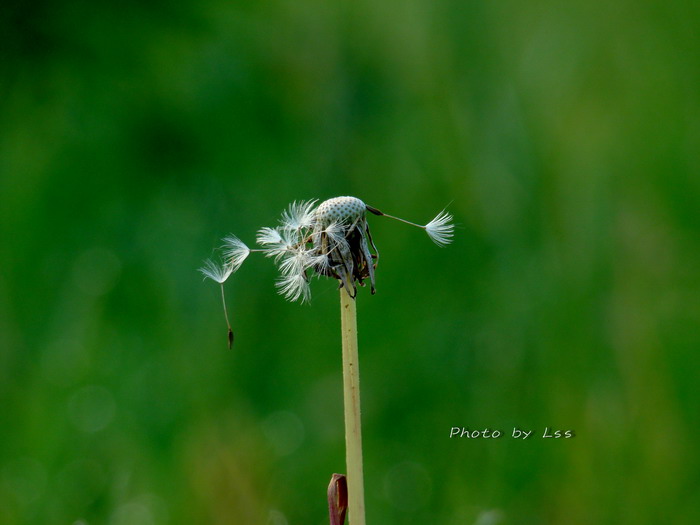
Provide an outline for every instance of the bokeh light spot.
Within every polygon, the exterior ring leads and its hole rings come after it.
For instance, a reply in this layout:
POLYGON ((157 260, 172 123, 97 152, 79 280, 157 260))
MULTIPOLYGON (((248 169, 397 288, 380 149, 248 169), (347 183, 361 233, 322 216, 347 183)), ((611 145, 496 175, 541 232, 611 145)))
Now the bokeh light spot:
POLYGON ((430 497, 432 484, 429 474, 422 465, 414 462, 403 462, 392 467, 386 475, 384 481, 385 494, 394 507, 405 512, 410 512, 415 511, 425 506, 430 497))
POLYGON ((114 415, 115 409, 115 401, 110 391, 101 386, 95 385, 90 385, 79 390, 69 398, 68 406, 70 419, 77 428, 85 432, 95 432, 103 429, 110 423, 114 415))
POLYGON ((303 424, 299 418, 293 413, 285 411, 280 411, 272 414, 266 418, 262 424, 262 429, 264 434, 275 451, 278 455, 283 456, 293 453, 303 442, 305 433, 303 424))

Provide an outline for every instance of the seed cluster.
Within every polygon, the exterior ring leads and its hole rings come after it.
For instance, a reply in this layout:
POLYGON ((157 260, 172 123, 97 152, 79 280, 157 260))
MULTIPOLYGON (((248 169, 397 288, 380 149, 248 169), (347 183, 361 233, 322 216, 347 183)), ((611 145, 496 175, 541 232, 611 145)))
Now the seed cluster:
POLYGON ((333 222, 344 223, 351 223, 358 219, 365 213, 366 207, 365 203, 356 197, 344 196, 330 199, 323 202, 319 205, 316 211, 316 217, 323 225, 327 225, 333 222))
POLYGON ((356 283, 364 287, 363 279, 370 279, 371 293, 375 294, 375 277, 374 272, 378 259, 378 252, 372 240, 365 214, 368 208, 363 201, 357 198, 345 196, 333 198, 322 202, 316 209, 314 234, 312 238, 313 248, 311 252, 323 262, 314 266, 317 274, 332 277, 339 280, 353 299, 356 294, 356 283), (374 254, 370 250, 369 245, 374 249, 374 254))
POLYGON ((233 333, 228 319, 223 284, 237 270, 252 251, 259 252, 274 259, 280 269, 280 277, 276 283, 280 293, 290 300, 310 300, 309 280, 313 276, 325 276, 337 279, 353 299, 357 292, 357 286, 364 286, 364 280, 369 280, 371 293, 375 294, 375 273, 380 253, 373 241, 366 216, 366 212, 396 220, 424 230, 433 242, 440 246, 448 245, 452 240, 454 228, 451 215, 444 210, 426 225, 418 224, 384 213, 355 197, 343 196, 329 199, 317 205, 317 200, 294 202, 282 213, 278 226, 259 229, 256 240, 262 248, 251 250, 236 236, 230 235, 224 239, 222 264, 208 259, 200 270, 202 274, 220 284, 225 315, 228 323, 229 347, 233 340, 233 333))
POLYGON ((375 293, 375 272, 379 257, 377 248, 373 241, 366 215, 368 211, 374 215, 387 217, 425 230, 428 235, 436 244, 443 246, 451 242, 453 234, 452 216, 444 210, 426 225, 418 224, 384 213, 353 196, 342 196, 329 199, 318 204, 316 200, 293 202, 282 214, 278 226, 261 228, 256 239, 261 249, 251 250, 235 236, 229 236, 224 241, 223 265, 206 260, 201 273, 222 285, 240 266, 251 251, 261 252, 275 260, 279 267, 280 275, 277 284, 280 293, 291 300, 310 300, 309 280, 314 275, 331 277, 340 281, 340 285, 354 298, 358 286, 364 286, 364 280, 369 280, 371 292, 375 293))

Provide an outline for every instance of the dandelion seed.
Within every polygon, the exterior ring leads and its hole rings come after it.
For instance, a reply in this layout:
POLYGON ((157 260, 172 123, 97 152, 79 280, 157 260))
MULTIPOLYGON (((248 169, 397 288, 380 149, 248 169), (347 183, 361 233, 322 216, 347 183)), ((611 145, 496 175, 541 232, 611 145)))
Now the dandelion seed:
POLYGON ((233 272, 237 271, 243 263, 250 253, 250 249, 239 239, 233 235, 229 235, 223 239, 224 244, 222 247, 225 259, 228 260, 233 272))
POLYGON ((348 249, 346 237, 346 227, 337 222, 333 222, 323 228, 321 224, 317 224, 311 236, 311 241, 317 252, 321 254, 326 254, 332 251, 339 250, 341 246, 348 249))
POLYGON ((454 226, 451 222, 453 218, 452 215, 448 213, 444 210, 437 215, 432 221, 425 225, 420 225, 404 219, 384 213, 375 208, 368 206, 367 210, 376 215, 383 216, 420 228, 424 229, 430 238, 439 246, 444 246, 452 242, 452 238, 454 230, 454 226))
POLYGON ((210 259, 204 260, 204 266, 199 270, 204 276, 218 282, 221 288, 221 294, 224 313, 228 329, 227 337, 229 349, 231 348, 234 340, 234 334, 229 319, 226 303, 224 287, 224 283, 230 276, 233 273, 239 269, 251 251, 240 239, 233 235, 230 235, 223 239, 223 247, 222 245, 224 263, 218 264, 210 259))
POLYGON ((454 225, 452 224, 453 216, 444 210, 425 226, 425 230, 433 242, 439 246, 444 246, 452 242, 452 239, 454 231, 454 225))
POLYGON ((278 261, 283 257, 287 255, 289 251, 294 251, 300 243, 302 238, 297 230, 280 229, 280 228, 264 228, 259 230, 257 238, 258 244, 267 247, 261 250, 267 257, 271 257, 278 261))
POLYGON ((291 274, 281 277, 276 284, 280 293, 287 299, 291 301, 295 301, 300 299, 304 302, 310 300, 310 288, 305 274, 291 274))
POLYGON ((281 224, 284 229, 293 230, 299 230, 303 228, 309 228, 313 226, 314 222, 314 207, 317 200, 294 202, 282 213, 281 224))
POLYGON ((319 276, 327 275, 330 269, 330 262, 328 256, 325 254, 321 254, 312 257, 312 262, 311 266, 315 269, 316 274, 319 276))
POLYGON ((222 285, 234 271, 230 264, 218 264, 210 259, 204 260, 204 266, 198 270, 201 273, 207 278, 212 279, 222 285))
POLYGON ((234 336, 229 319, 227 309, 223 284, 234 271, 233 266, 230 264, 221 265, 214 263, 210 258, 204 262, 204 266, 198 270, 206 277, 214 280, 219 283, 221 290, 221 294, 224 314, 228 330, 227 336, 229 349, 231 349, 234 340, 234 336))
POLYGON ((341 224, 337 222, 332 222, 327 225, 323 231, 334 243, 340 243, 345 242, 346 234, 341 224))
POLYGON ((313 257, 310 250, 303 249, 301 246, 293 250, 289 250, 282 260, 279 264, 279 268, 283 275, 289 275, 300 274, 313 265, 313 257))
POLYGON ((264 246, 278 245, 283 243, 283 238, 279 231, 275 228, 265 227, 259 230, 256 238, 257 243, 264 246))

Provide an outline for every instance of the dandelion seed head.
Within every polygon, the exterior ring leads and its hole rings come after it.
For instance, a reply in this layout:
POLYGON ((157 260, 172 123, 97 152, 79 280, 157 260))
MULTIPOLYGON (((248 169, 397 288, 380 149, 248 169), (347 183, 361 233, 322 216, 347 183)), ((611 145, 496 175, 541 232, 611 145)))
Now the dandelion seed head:
MULTIPOLYGON (((261 228, 257 233, 256 241, 263 248, 254 250, 274 259, 280 271, 280 277, 276 283, 279 293, 292 301, 310 299, 309 279, 314 275, 330 277, 338 280, 351 296, 355 297, 358 286, 364 286, 363 280, 369 280, 371 292, 375 294, 375 276, 379 253, 372 237, 366 215, 368 211, 374 215, 387 217, 425 230, 433 242, 440 246, 451 243, 454 231, 451 215, 443 210, 429 223, 424 225, 386 214, 366 204, 358 198, 350 196, 342 196, 329 199, 318 204, 316 200, 293 202, 282 214, 278 226, 261 228)), ((232 235, 224 239, 224 264, 218 264, 207 260, 200 272, 221 284, 240 267, 251 251, 241 240, 232 235)))
POLYGON ((348 196, 334 198, 327 200, 320 204, 316 210, 316 218, 319 223, 324 226, 332 223, 339 223, 346 224, 351 223, 363 216, 366 210, 366 206, 364 202, 357 198, 348 196))

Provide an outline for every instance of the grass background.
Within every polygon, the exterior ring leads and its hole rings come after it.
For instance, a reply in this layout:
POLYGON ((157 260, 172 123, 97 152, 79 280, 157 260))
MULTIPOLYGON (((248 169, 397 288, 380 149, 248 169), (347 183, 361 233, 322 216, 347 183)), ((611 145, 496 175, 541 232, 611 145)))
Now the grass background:
POLYGON ((252 244, 257 228, 271 226, 290 201, 352 194, 387 212, 423 223, 448 204, 459 225, 453 246, 439 250, 421 232, 378 217, 369 217, 382 256, 375 295, 358 297, 368 524, 614 524, 697 523, 700 518, 699 454, 700 188, 700 7, 689 1, 456 2, 422 0, 334 3, 315 0, 106 2, 50 1, 4 3, 0 27, 0 524, 327 524, 325 490, 332 472, 344 472, 338 305, 334 282, 315 281, 311 306, 286 303, 274 290, 275 270, 270 261, 253 255, 227 285, 237 344, 228 352, 217 287, 194 271, 230 231, 252 244), (451 426, 500 429, 507 435, 497 440, 448 439, 451 426), (573 440, 542 440, 544 427, 576 431, 573 440), (535 431, 524 443, 508 437, 513 426, 535 431))

